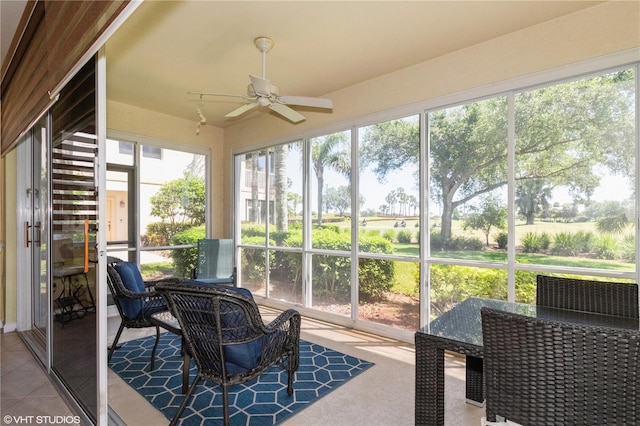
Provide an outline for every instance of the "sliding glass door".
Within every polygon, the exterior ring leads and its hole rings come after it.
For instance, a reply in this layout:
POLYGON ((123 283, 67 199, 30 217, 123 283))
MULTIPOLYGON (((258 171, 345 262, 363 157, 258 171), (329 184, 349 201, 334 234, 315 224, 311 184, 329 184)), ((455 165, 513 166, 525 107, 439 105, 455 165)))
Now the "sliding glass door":
POLYGON ((95 424, 97 417, 97 321, 96 314, 97 256, 95 252, 98 220, 98 188, 96 175, 98 154, 96 127, 95 63, 91 59, 60 93, 60 99, 51 110, 52 124, 51 174, 52 206, 51 225, 52 275, 54 286, 52 298, 52 369, 89 417, 95 424))

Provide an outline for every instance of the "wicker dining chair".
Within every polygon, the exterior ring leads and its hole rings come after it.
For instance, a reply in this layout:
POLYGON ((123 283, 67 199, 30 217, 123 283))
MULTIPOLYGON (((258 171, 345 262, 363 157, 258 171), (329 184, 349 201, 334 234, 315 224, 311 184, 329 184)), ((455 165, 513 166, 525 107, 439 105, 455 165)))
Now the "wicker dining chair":
POLYGON ((222 387, 224 424, 228 426, 230 416, 229 412, 228 391, 229 386, 244 383, 261 374, 275 363, 288 372, 287 394, 292 395, 294 375, 299 365, 299 355, 300 315, 297 311, 290 309, 283 312, 268 324, 264 324, 257 306, 247 289, 190 282, 181 284, 169 283, 159 284, 155 289, 165 297, 170 309, 180 325, 187 350, 197 367, 197 374, 172 420, 171 425, 177 424, 195 389, 201 381, 210 381, 222 387))
POLYGON ((626 330, 576 325, 520 315, 503 311, 482 308, 482 318, 486 396, 486 417, 488 421, 496 422, 496 415, 519 424, 540 426, 553 425, 637 425, 640 418, 640 332, 636 330, 626 330))
POLYGON ((542 275, 537 275, 537 290, 536 305, 541 306, 598 313, 629 318, 639 318, 638 284, 628 283, 597 281, 542 275))

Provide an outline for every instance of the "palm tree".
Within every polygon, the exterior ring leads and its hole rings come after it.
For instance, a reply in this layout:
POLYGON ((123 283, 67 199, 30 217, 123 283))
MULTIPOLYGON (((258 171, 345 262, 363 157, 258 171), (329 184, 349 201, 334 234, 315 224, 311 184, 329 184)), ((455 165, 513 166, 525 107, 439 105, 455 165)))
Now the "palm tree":
POLYGON ((388 207, 387 212, 391 215, 395 215, 395 205, 397 201, 397 197, 396 192, 395 190, 390 191, 385 198, 386 203, 387 201, 388 207))
POLYGON ((287 170, 286 161, 288 150, 288 145, 280 145, 274 148, 275 174, 275 180, 274 184, 275 194, 275 218, 276 229, 279 231, 288 231, 288 199, 287 170))
POLYGON ((318 138, 312 139, 312 165, 317 179, 318 225, 322 225, 322 212, 324 184, 324 174, 326 169, 331 168, 345 175, 348 179, 350 185, 350 177, 351 171, 349 153, 346 149, 347 135, 344 133, 336 133, 318 138))

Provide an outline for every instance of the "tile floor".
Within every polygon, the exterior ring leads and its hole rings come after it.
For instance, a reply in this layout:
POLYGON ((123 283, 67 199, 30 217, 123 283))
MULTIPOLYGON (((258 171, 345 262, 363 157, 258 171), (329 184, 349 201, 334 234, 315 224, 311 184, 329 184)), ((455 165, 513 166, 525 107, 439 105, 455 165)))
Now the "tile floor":
MULTIPOLYGON (((320 425, 358 426, 363 425, 414 425, 414 350, 412 345, 303 317, 301 338, 374 362, 376 365, 284 422, 284 426, 301 425, 307 426, 320 425)), ((16 333, 1 334, 0 345, 0 415, 23 415, 72 415, 22 341, 16 333)), ((446 425, 467 426, 478 426, 485 410, 464 402, 464 359, 447 355, 446 364, 446 382, 445 387, 446 425)), ((168 423, 167 419, 113 373, 109 370, 109 391, 110 405, 129 426, 155 426, 168 423)), ((125 330, 120 340, 124 341, 148 335, 151 330, 125 330)), ((109 318, 109 328, 110 341, 114 336, 119 324, 119 318, 109 318)), ((263 312, 266 320, 276 313, 267 311, 263 312)))

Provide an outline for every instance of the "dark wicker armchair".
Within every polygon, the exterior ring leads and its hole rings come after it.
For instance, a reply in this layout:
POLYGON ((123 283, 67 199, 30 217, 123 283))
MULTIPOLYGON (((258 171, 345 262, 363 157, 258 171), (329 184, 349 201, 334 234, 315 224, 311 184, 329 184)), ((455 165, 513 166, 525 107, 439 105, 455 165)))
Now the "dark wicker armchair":
MULTIPOLYGON (((136 264, 109 257, 107 267, 107 282, 112 296, 121 318, 121 322, 114 340, 109 350, 108 361, 110 361, 124 328, 138 328, 155 327, 149 320, 153 313, 164 311, 168 309, 163 297, 154 291, 155 282, 144 282, 136 264)), ((152 355, 150 367, 153 371, 154 365, 154 360, 152 355)), ((158 338, 159 333, 156 326, 156 338, 158 338)))
POLYGON ((171 421, 171 425, 176 425, 200 380, 211 381, 221 386, 223 397, 223 413, 225 425, 229 424, 228 386, 243 383, 259 375, 270 366, 277 364, 287 371, 288 375, 287 393, 292 396, 294 375, 299 365, 299 350, 300 316, 298 312, 290 309, 283 312, 269 324, 264 324, 257 306, 248 290, 240 288, 190 283, 177 284, 161 283, 155 289, 164 296, 170 309, 178 320, 188 352, 195 361, 198 371, 195 379, 189 388, 182 403, 171 421))
POLYGON ((525 426, 566 425, 637 425, 640 418, 639 400, 640 358, 640 333, 636 330, 626 330, 575 325, 483 308, 482 317, 487 421, 496 421, 496 415, 525 426))
POLYGON ((615 316, 638 319, 639 315, 638 285, 634 283, 627 283, 596 281, 568 278, 537 275, 537 293, 536 304, 540 306, 599 313, 615 316))

